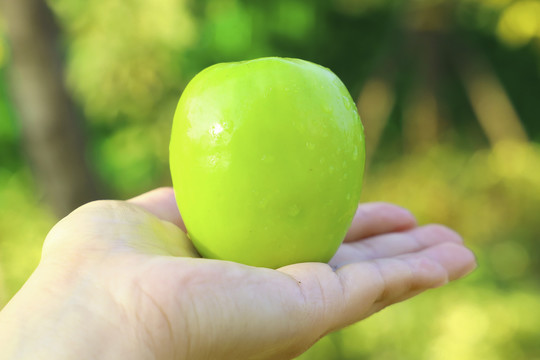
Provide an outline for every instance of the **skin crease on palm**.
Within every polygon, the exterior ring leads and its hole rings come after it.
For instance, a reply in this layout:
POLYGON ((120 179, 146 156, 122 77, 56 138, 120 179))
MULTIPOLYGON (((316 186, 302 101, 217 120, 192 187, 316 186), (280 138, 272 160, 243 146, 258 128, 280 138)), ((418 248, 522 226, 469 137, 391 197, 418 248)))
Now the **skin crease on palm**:
POLYGON ((475 267, 474 255, 463 245, 461 237, 448 228, 438 225, 417 226, 415 219, 407 210, 385 203, 370 203, 360 205, 344 242, 330 263, 298 263, 274 270, 243 265, 237 263, 199 258, 185 234, 172 189, 161 188, 127 201, 97 201, 81 207, 58 223, 48 235, 44 243, 42 259, 36 271, 0 314, 0 359, 289 359, 303 352, 324 335, 365 318, 387 306, 464 276, 475 267))

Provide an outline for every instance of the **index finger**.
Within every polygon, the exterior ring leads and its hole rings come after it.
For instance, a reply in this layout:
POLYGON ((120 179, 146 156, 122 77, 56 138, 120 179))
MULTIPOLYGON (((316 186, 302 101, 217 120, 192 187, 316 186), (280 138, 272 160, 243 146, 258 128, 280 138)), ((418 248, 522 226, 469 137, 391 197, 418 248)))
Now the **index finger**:
POLYGON ((159 218, 163 220, 168 221, 176 225, 186 233, 186 228, 178 208, 175 197, 174 191, 172 187, 163 187, 161 188, 155 189, 128 200, 128 202, 143 208, 159 218))
POLYGON ((415 217, 408 210, 393 204, 381 202, 374 202, 359 205, 351 225, 345 237, 345 242, 357 241, 365 238, 390 232, 403 231, 413 228, 417 225, 415 217))

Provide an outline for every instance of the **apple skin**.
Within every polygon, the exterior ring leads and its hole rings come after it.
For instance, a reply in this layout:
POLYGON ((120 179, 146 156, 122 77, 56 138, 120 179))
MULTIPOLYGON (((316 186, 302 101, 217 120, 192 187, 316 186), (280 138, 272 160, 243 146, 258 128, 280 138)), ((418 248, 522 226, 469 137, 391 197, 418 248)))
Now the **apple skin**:
POLYGON ((196 75, 184 90, 175 113, 170 144, 170 167, 177 202, 190 238, 202 257, 233 261, 255 266, 274 268, 301 262, 328 262, 338 249, 350 225, 359 201, 364 168, 365 150, 363 127, 354 102, 343 83, 328 69, 305 60, 271 57, 235 63, 215 64, 196 75))

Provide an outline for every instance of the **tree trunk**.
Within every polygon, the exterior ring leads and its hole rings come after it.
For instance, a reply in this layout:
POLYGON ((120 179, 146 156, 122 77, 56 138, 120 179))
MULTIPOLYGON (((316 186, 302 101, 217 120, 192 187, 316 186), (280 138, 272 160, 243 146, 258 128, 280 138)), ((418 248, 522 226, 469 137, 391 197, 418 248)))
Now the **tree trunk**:
POLYGON ((64 84, 59 42, 59 32, 52 13, 43 0, 0 0, 1 10, 5 20, 12 56, 10 67, 10 80, 12 93, 21 126, 26 154, 29 159, 36 180, 47 201, 58 216, 64 216, 81 204, 97 198, 96 186, 85 156, 85 151, 80 122, 76 114, 75 108, 64 84))

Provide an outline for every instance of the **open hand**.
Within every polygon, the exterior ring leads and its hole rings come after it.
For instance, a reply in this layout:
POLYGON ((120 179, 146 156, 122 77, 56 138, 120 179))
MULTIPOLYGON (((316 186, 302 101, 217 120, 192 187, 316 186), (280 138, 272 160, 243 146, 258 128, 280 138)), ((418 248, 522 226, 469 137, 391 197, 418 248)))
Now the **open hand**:
POLYGON ((387 306, 464 276, 475 267, 475 258, 455 232, 440 225, 417 226, 414 218, 407 210, 385 203, 372 203, 360 205, 344 242, 330 263, 303 263, 286 266, 276 270, 246 266, 238 263, 200 258, 185 234, 185 228, 176 205, 172 188, 161 188, 127 201, 98 201, 83 206, 58 223, 50 232, 44 244, 42 261, 31 278, 0 314, 0 337, 3 341, 0 358, 48 359, 287 359, 299 355, 326 334, 363 319, 387 306))

